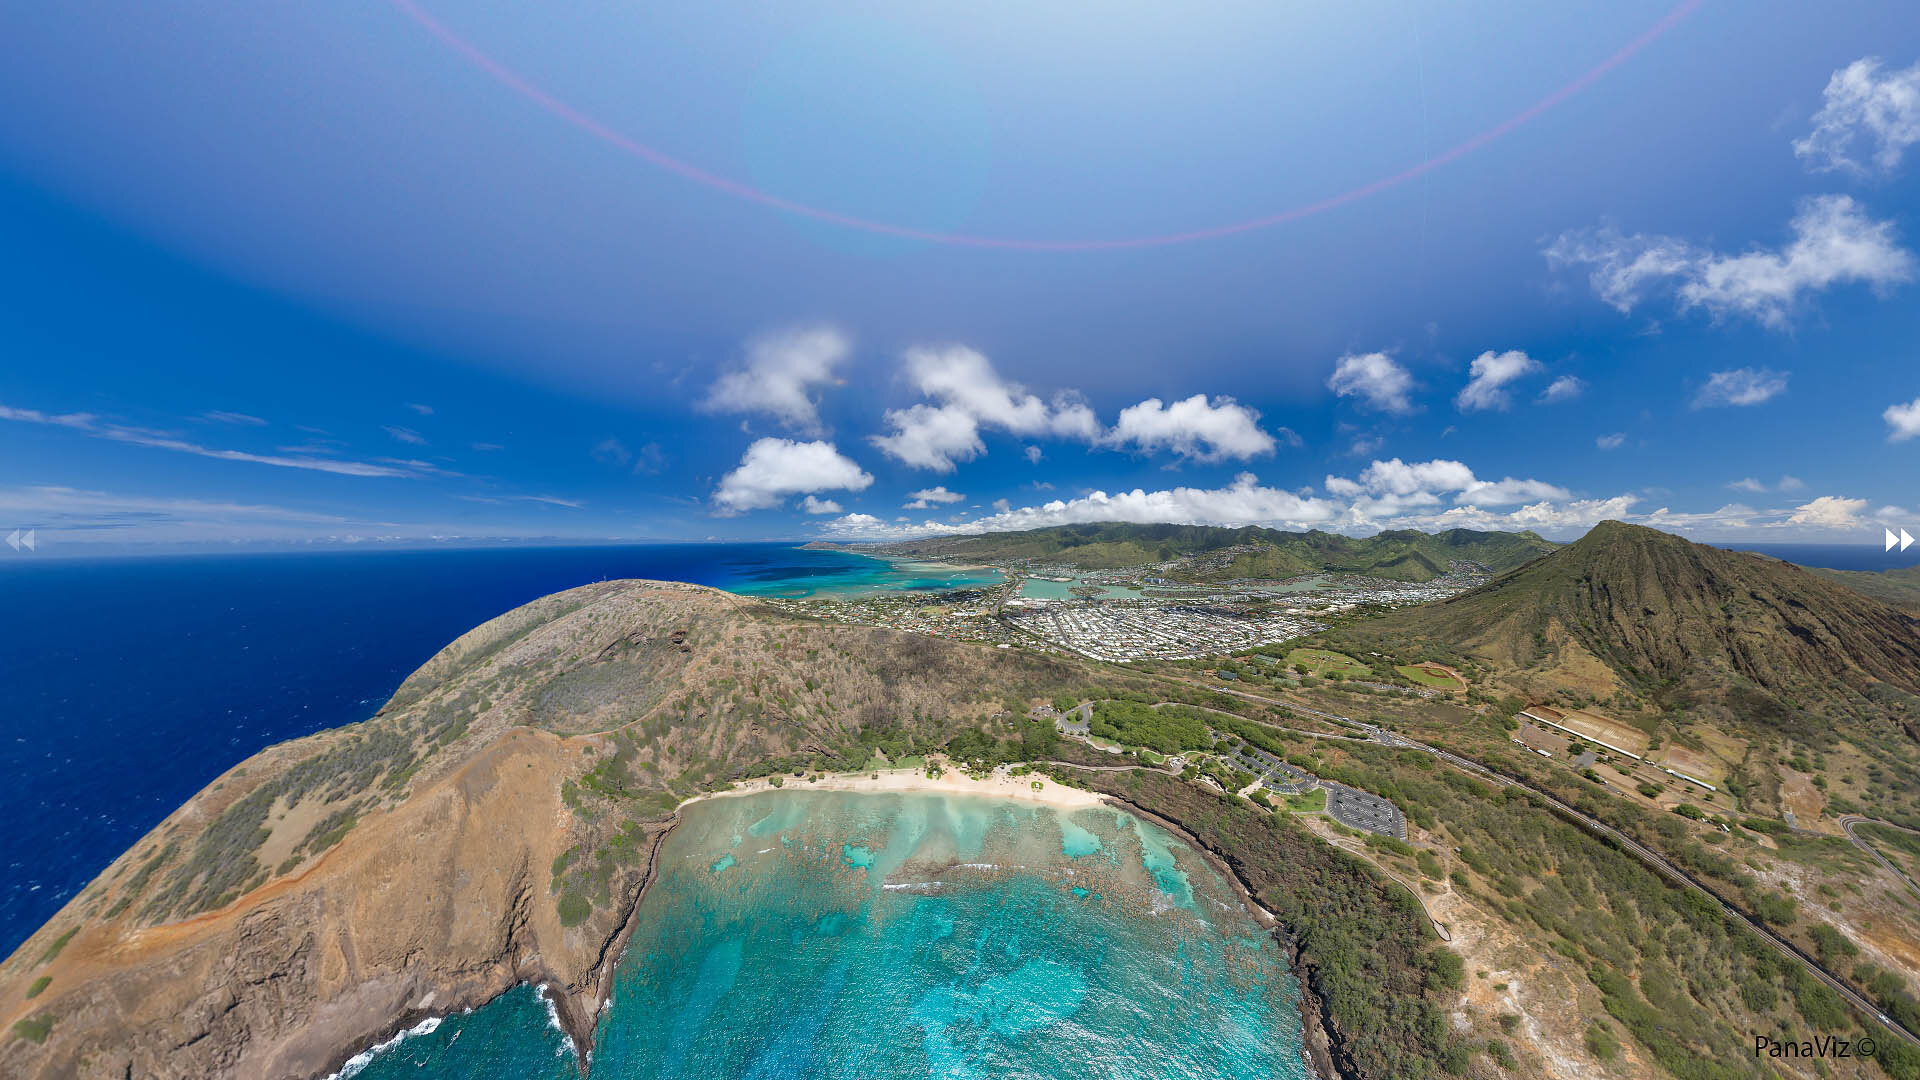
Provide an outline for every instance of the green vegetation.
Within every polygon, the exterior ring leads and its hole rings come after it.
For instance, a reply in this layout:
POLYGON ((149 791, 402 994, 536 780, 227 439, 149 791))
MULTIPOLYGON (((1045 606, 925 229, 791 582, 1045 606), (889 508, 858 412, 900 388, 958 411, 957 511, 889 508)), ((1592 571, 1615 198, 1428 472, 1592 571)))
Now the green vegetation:
POLYGON ((1011 737, 1001 738, 979 727, 966 727, 947 742, 945 749, 951 758, 977 771, 987 770, 1008 763, 1046 760, 1052 757, 1061 741, 1052 721, 1022 718, 1008 725, 1012 731, 1011 737))
POLYGON ((1868 571, 1843 571, 1808 567, 1809 572, 1847 587, 1866 596, 1904 609, 1920 611, 1920 567, 1905 567, 1876 572, 1868 571))
POLYGON ((1095 705, 1090 729, 1093 734, 1124 744, 1148 747, 1163 754, 1208 749, 1212 744, 1207 715, 1186 707, 1173 705, 1156 708, 1142 702, 1123 700, 1100 701, 1095 705))
POLYGON ((1285 662, 1297 672, 1327 677, 1351 678, 1362 678, 1373 674, 1368 666, 1345 654, 1317 648, 1293 648, 1286 655, 1285 662))
POLYGON ((568 891, 562 894, 557 904, 557 911, 562 925, 568 927, 576 926, 583 922, 591 915, 594 906, 590 900, 579 892, 568 891))
POLYGON ((67 945, 78 932, 80 928, 77 924, 58 937, 42 952, 35 965, 43 965, 52 961, 57 958, 67 945))
POLYGON ((12 1026, 15 1036, 37 1044, 44 1043, 53 1028, 53 1017, 47 1013, 42 1013, 36 1016, 19 1020, 12 1026))
POLYGON ((1620 1044, 1609 1027, 1601 1021, 1595 1021, 1589 1025, 1585 1037, 1585 1045, 1589 1053, 1597 1060, 1604 1062, 1611 1062, 1619 1056, 1620 1044))
POLYGON ((1462 685, 1460 681, 1443 673, 1436 673, 1417 665, 1397 665, 1394 670, 1412 682, 1425 686, 1444 689, 1457 689, 1462 685))
POLYGON ((884 549, 892 553, 1001 562, 1020 560, 1069 564, 1089 570, 1134 567, 1166 562, 1182 557, 1238 549, 1205 569, 1180 575, 1189 581, 1288 577, 1319 571, 1353 573, 1404 581, 1426 581, 1445 573, 1454 561, 1476 562, 1498 571, 1518 566, 1556 547, 1533 533, 1482 532, 1460 529, 1434 534, 1398 529, 1359 539, 1319 531, 1285 532, 1255 527, 1229 528, 1184 525, 1100 523, 966 537, 944 537, 890 544, 884 549))
POLYGON ((52 981, 51 977, 42 975, 34 980, 25 993, 25 998, 30 1000, 36 997, 46 989, 52 981))
MULTIPOLYGON (((153 919, 188 915, 222 906, 264 881, 269 873, 254 855, 268 837, 267 818, 276 805, 289 809, 312 797, 324 804, 349 802, 384 779, 385 791, 399 791, 424 758, 465 732, 478 695, 463 695, 455 700, 439 702, 402 720, 371 721, 346 728, 320 750, 261 783, 226 808, 198 834, 184 861, 177 862, 166 874, 164 887, 144 904, 142 914, 153 919)), ((309 847, 351 823, 353 813, 349 811, 328 817, 328 829, 309 838, 309 847)))
POLYGON ((1776 890, 1769 890, 1764 892, 1755 892, 1750 896, 1749 901, 1755 914, 1763 920, 1777 927, 1789 927, 1797 920, 1798 914, 1797 903, 1793 897, 1776 890))
POLYGON ((1292 812, 1313 812, 1325 810, 1327 794, 1325 789, 1317 787, 1303 794, 1284 796, 1285 809, 1292 812))
POLYGON ((1238 869, 1258 901, 1289 925, 1300 941, 1302 975, 1329 1010, 1339 1042, 1365 1076, 1426 1080, 1448 1071, 1445 1063, 1469 1049, 1451 1038, 1442 1003, 1462 978, 1457 955, 1433 943, 1432 933, 1415 900, 1401 887, 1382 879, 1361 861, 1326 845, 1286 815, 1268 814, 1241 800, 1219 795, 1160 773, 1079 773, 1073 774, 1073 783, 1130 799, 1180 823, 1211 849, 1232 852, 1238 869))
POLYGON ((1859 948, 1836 928, 1824 923, 1817 923, 1810 928, 1810 936, 1815 944, 1816 952, 1823 964, 1830 968, 1859 955, 1859 948))

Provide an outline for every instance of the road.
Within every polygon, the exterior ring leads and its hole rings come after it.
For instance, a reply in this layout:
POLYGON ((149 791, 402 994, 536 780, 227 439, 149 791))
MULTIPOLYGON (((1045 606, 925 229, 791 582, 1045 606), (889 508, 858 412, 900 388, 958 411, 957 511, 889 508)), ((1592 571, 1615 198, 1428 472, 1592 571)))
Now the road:
MULTIPOLYGON (((1520 788, 1554 808, 1558 813, 1631 854, 1672 881, 1709 899, 1729 917, 1746 925, 1783 955, 1791 958, 1880 1026, 1920 1049, 1920 1037, 1881 1013, 1878 1007, 1826 971, 1819 964, 1757 920, 1727 903, 1715 892, 1625 834, 1577 810, 1546 793, 1470 759, 1370 725, 1360 725, 1372 731, 1377 739, 1386 744, 1424 751, 1463 770, 1504 786, 1520 788)), ((1235 690, 1224 690, 1240 697, 1346 723, 1353 721, 1282 700, 1235 690)))
POLYGON ((1856 815, 1842 815, 1838 819, 1850 841, 1877 861, 1885 868, 1905 882, 1910 889, 1920 896, 1920 886, 1899 867, 1888 859, 1868 841, 1855 834, 1855 826, 1859 824, 1873 824, 1910 833, 1917 832, 1898 825, 1856 815))

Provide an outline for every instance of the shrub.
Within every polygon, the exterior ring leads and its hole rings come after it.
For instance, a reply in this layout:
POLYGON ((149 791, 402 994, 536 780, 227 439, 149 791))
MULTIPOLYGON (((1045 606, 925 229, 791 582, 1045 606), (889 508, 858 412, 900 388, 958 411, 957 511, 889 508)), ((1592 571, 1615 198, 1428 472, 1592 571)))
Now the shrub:
POLYGON ((562 925, 566 927, 576 926, 583 922, 591 915, 593 907, 588 898, 578 892, 568 891, 560 899, 557 905, 557 911, 562 925))

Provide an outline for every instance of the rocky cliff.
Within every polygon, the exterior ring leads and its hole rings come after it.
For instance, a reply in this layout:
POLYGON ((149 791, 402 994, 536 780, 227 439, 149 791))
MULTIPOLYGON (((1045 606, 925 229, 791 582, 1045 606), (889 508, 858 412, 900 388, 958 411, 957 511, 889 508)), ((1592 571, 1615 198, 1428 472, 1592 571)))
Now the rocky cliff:
POLYGON ((523 980, 546 984, 570 1035, 585 1044, 657 844, 678 801, 771 765, 858 767, 875 739, 921 740, 1002 707, 993 693, 1039 690, 1065 678, 1062 661, 863 629, 792 622, 710 589, 656 582, 610 582, 547 597, 467 633, 414 673, 374 719, 270 748, 226 772, 121 857, 0 966, 0 1073, 10 1077, 315 1077, 336 1069, 349 1055, 420 1019, 484 1002, 523 980))

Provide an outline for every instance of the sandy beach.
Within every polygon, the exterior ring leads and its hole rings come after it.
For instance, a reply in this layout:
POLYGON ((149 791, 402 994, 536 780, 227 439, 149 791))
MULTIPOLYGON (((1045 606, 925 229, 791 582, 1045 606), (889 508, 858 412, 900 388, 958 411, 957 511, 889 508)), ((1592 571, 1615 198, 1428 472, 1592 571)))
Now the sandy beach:
POLYGON ((1011 776, 999 771, 977 780, 950 765, 944 764, 939 778, 929 778, 922 769, 903 768, 855 773, 820 774, 812 781, 786 775, 777 789, 768 778, 746 779, 727 791, 698 796, 679 804, 683 807, 700 799, 748 795, 774 790, 841 791, 879 793, 932 793, 982 796, 1027 800, 1069 810, 1106 805, 1105 797, 1086 790, 1065 786, 1038 774, 1011 776))

